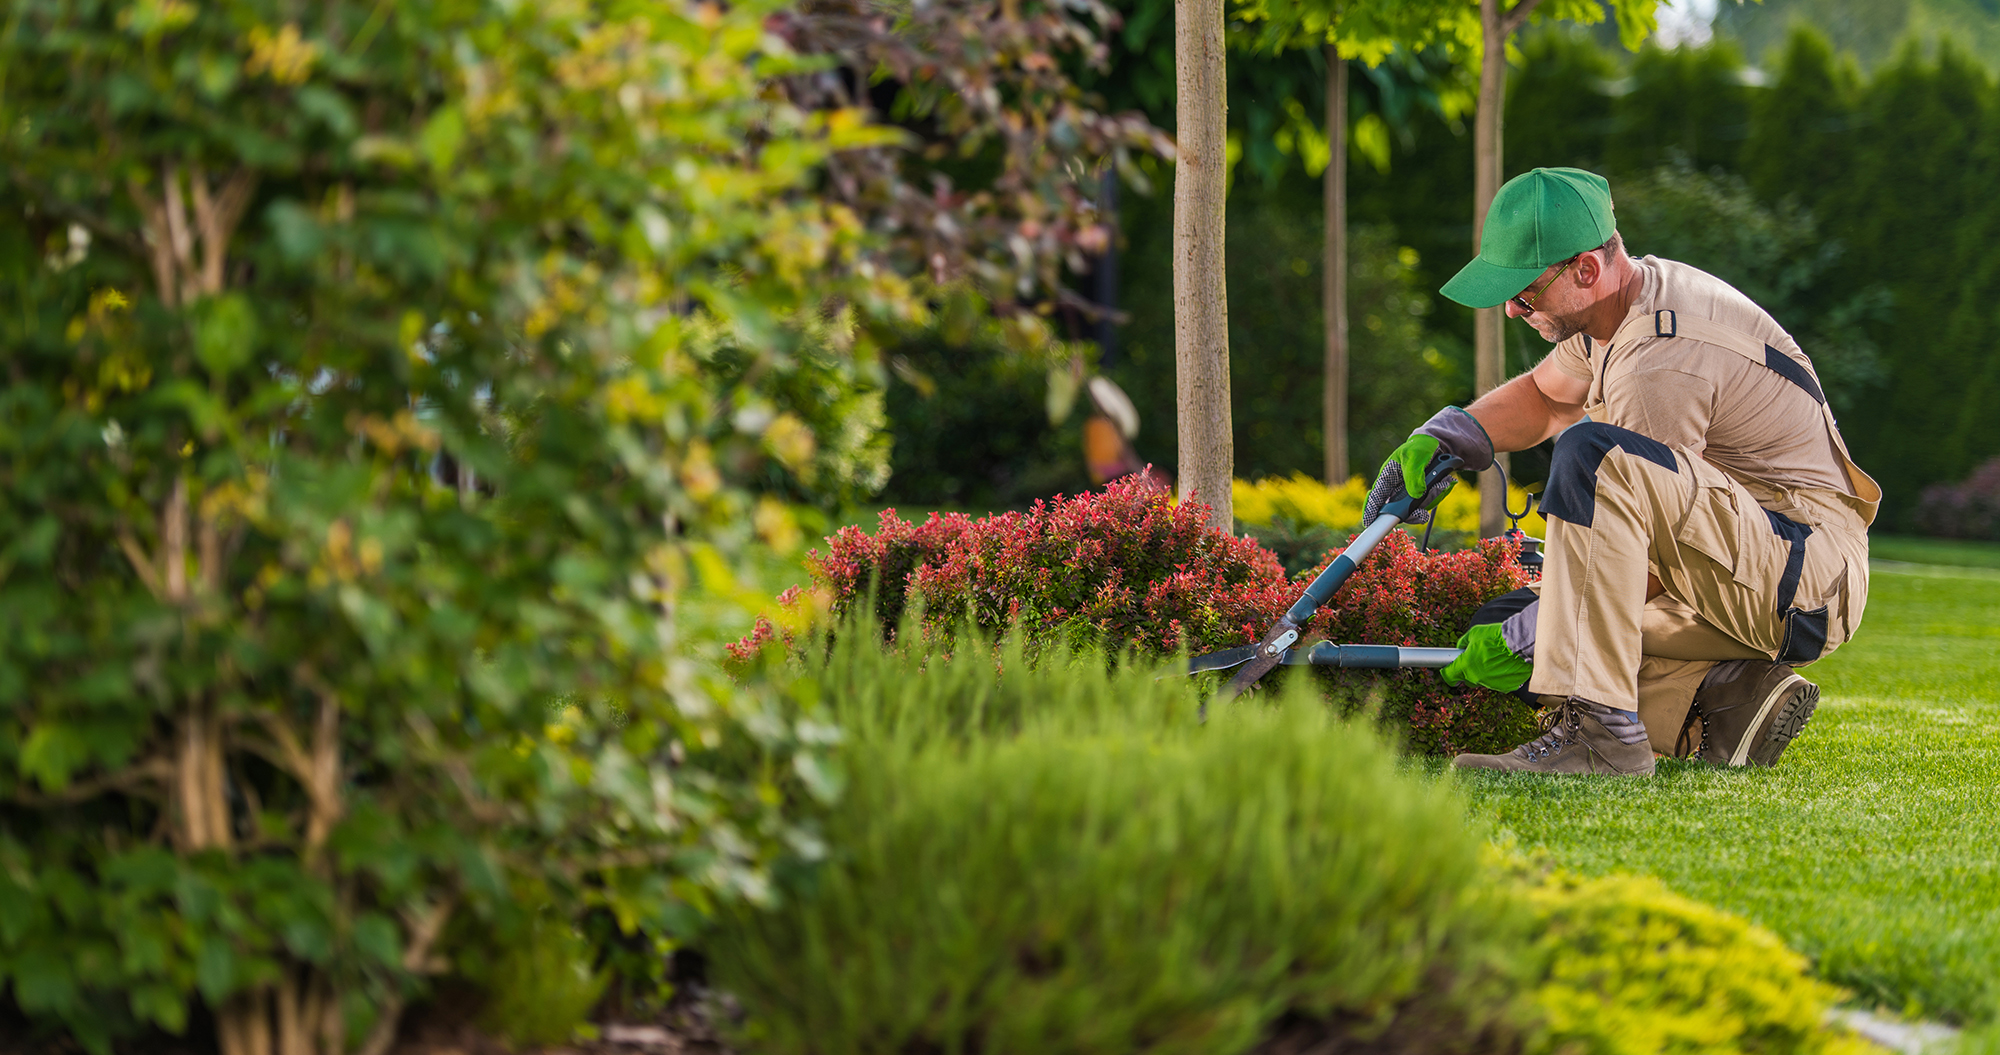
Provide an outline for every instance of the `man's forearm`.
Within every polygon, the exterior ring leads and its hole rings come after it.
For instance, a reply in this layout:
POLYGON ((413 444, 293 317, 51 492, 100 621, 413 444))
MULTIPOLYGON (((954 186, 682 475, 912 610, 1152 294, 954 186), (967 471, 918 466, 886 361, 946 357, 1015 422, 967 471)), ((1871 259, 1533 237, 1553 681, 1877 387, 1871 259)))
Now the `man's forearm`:
POLYGON ((1581 404, 1560 403, 1550 398, 1536 382, 1535 372, 1520 375, 1483 396, 1467 408, 1485 430, 1496 451, 1505 452, 1517 451, 1532 447, 1581 418, 1581 404))

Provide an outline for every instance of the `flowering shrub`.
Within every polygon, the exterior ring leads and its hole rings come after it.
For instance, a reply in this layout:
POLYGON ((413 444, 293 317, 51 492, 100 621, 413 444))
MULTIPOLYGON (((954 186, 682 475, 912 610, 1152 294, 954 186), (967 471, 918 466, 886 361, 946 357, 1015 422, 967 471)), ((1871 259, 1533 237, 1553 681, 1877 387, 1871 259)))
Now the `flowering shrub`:
POLYGON ((806 562, 816 581, 832 591, 834 616, 842 618, 866 602, 871 583, 880 583, 875 611, 886 631, 895 628, 911 598, 918 601, 925 633, 945 632, 967 620, 990 634, 1016 627, 1035 643, 1059 635, 1092 641, 1111 649, 1136 648, 1148 654, 1169 655, 1183 644, 1196 649, 1253 642, 1293 595, 1276 560, 1254 542, 1206 529, 1203 506, 1179 503, 1139 475, 1094 492, 1036 502, 1030 510, 973 519, 962 514, 934 514, 916 526, 884 510, 875 535, 848 526, 828 540, 829 552, 813 551, 806 562))
MULTIPOLYGON (((1304 639, 1436 647, 1453 646, 1480 604, 1529 582, 1513 543, 1499 539, 1480 540, 1475 548, 1449 552, 1420 549, 1409 534, 1390 532, 1307 628, 1304 639)), ((1314 672, 1337 701, 1350 708, 1374 700, 1384 722, 1408 724, 1409 747, 1419 752, 1448 755, 1468 750, 1491 751, 1508 749, 1533 735, 1532 711, 1516 697, 1477 689, 1461 692, 1446 688, 1433 671, 1420 669, 1373 672, 1314 668, 1314 672)), ((1300 573, 1296 583, 1302 587, 1331 560, 1300 573)))
POLYGON ((1944 537, 2000 540, 2000 457, 1986 462, 1960 483, 1932 485, 1923 491, 1914 514, 1915 526, 1921 533, 1944 537))
MULTIPOLYGON (((828 539, 828 552, 813 551, 806 564, 839 619, 866 607, 872 583, 878 591, 874 609, 886 636, 900 624, 914 599, 914 623, 927 635, 946 634, 966 621, 993 635, 1012 629, 1034 647, 1058 639, 1164 659, 1182 648, 1196 654, 1255 642, 1336 552, 1288 580, 1272 555, 1254 542, 1205 529, 1199 505, 1179 503, 1137 477, 1096 492, 1039 502, 1028 511, 973 519, 961 514, 935 514, 919 525, 884 511, 874 534, 850 526, 828 539)), ((1512 544, 1492 539, 1458 552, 1421 551, 1409 535, 1391 532, 1308 627, 1305 639, 1450 647, 1480 604, 1527 582, 1512 544)), ((1445 689, 1432 671, 1381 671, 1316 671, 1331 696, 1349 711, 1373 700, 1385 720, 1409 725, 1411 747, 1428 752, 1511 747, 1532 732, 1528 709, 1513 697, 1477 690, 1461 694, 1445 689)), ((792 638, 767 619, 729 650, 740 666, 768 648, 789 646, 792 638)), ((793 593, 779 604, 797 606, 793 593)))

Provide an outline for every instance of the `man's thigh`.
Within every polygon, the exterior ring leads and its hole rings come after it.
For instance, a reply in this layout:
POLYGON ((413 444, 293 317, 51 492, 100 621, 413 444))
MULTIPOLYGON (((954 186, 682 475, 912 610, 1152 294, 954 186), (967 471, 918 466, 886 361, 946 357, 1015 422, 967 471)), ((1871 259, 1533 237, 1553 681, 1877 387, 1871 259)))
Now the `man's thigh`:
POLYGON ((1691 606, 1671 594, 1663 593, 1647 601, 1641 621, 1641 651, 1644 656, 1668 660, 1717 660, 1769 658, 1769 653, 1750 647, 1706 620, 1691 606))
POLYGON ((1838 588, 1847 567, 1838 546, 1812 543, 1812 529, 1765 511, 1742 485, 1694 455, 1683 457, 1684 517, 1653 541, 1651 557, 1669 598, 1679 606, 1649 610, 1646 630, 1658 632, 1660 652, 1649 642, 1642 650, 1647 654, 1691 659, 1774 658, 1786 644, 1787 614, 1791 608, 1821 606, 1838 588), (1714 654, 1724 640, 1745 647, 1750 654, 1714 654))

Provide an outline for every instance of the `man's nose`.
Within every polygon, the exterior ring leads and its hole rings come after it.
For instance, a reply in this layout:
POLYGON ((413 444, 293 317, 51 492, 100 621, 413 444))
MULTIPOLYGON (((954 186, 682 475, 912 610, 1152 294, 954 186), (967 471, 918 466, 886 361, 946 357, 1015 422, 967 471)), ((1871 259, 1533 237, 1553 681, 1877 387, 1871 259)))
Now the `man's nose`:
POLYGON ((1510 298, 1502 304, 1506 316, 1510 318, 1519 318, 1532 313, 1530 309, 1524 309, 1517 298, 1510 298))

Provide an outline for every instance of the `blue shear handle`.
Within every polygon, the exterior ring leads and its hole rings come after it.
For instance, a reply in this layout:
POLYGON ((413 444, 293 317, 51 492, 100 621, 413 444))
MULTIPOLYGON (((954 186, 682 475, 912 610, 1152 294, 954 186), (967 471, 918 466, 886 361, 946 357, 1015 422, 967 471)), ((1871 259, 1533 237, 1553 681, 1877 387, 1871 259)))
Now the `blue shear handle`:
POLYGON ((1317 576, 1287 613, 1287 617, 1295 626, 1304 627, 1316 612, 1328 602, 1359 564, 1383 538, 1422 504, 1426 508, 1435 504, 1441 497, 1438 486, 1464 464, 1459 458, 1448 456, 1438 463, 1426 479, 1422 499, 1401 495, 1385 504, 1378 515, 1333 562, 1317 576))

